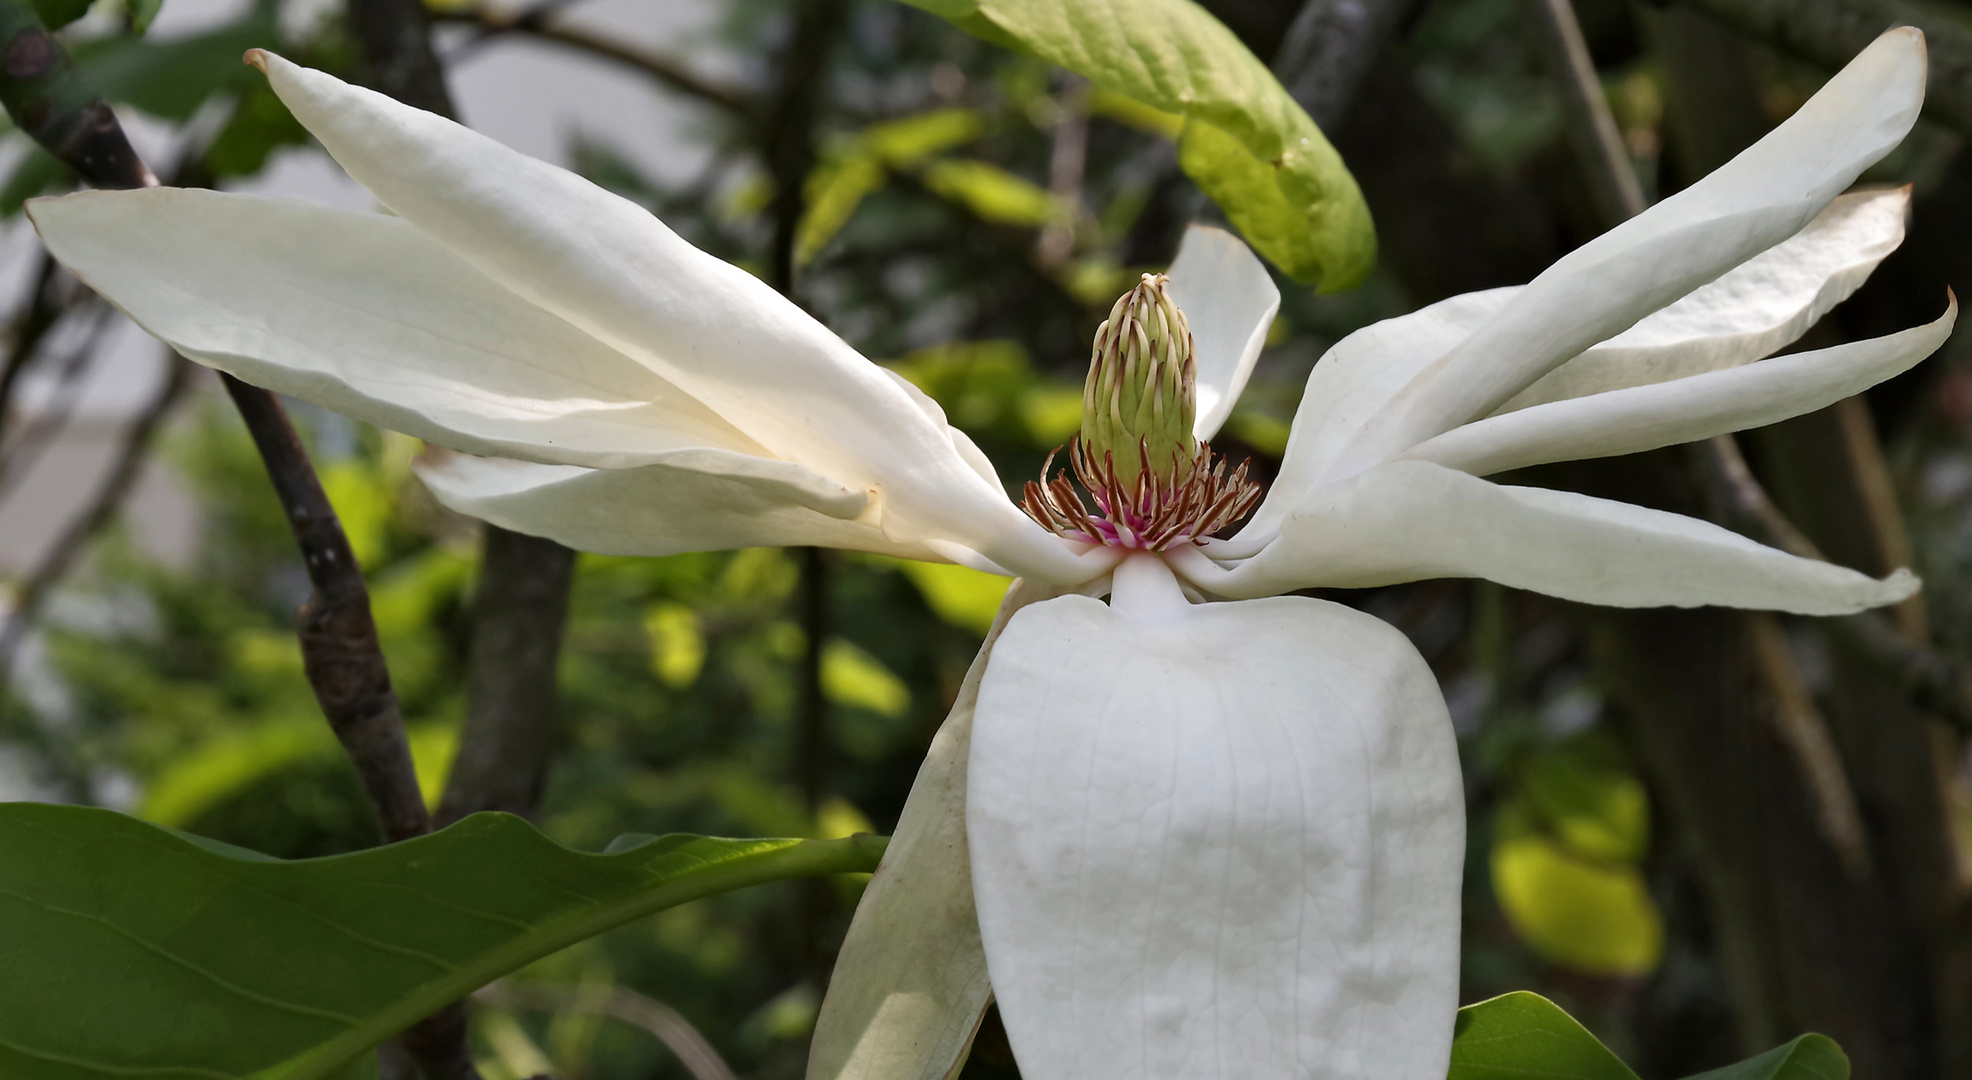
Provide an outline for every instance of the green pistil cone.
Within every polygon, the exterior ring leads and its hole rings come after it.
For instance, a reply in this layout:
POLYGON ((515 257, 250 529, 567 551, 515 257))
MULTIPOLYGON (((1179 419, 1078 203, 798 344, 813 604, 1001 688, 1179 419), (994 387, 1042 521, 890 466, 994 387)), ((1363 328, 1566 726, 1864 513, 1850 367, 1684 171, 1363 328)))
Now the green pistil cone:
POLYGON ((1166 276, 1145 274, 1138 285, 1118 300, 1096 334, 1089 376, 1085 388, 1081 438, 1087 450, 1100 460, 1106 452, 1114 462, 1116 476, 1126 485, 1134 485, 1143 471, 1142 462, 1146 450, 1153 472, 1177 484, 1188 477, 1201 449, 1192 434, 1195 417, 1195 365, 1193 341, 1185 317, 1170 297, 1166 276))

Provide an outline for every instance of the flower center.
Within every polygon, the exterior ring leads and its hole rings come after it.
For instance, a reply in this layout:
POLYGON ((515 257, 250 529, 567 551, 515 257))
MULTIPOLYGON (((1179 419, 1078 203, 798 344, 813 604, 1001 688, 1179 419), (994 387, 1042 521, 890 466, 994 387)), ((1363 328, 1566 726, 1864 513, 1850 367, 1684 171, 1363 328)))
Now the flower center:
POLYGON ((1260 498, 1260 486, 1248 478, 1246 463, 1232 469, 1194 437, 1196 386, 1194 343, 1186 320, 1170 296, 1166 276, 1145 274, 1138 285, 1119 299, 1096 334, 1085 393, 1082 430, 1070 447, 1069 469, 1050 477, 1059 447, 1043 466, 1041 480, 1026 484, 1022 507, 1031 518, 1059 535, 1082 542, 1151 551, 1202 540, 1244 516, 1260 498), (1092 511, 1076 488, 1077 480, 1095 506, 1092 511))

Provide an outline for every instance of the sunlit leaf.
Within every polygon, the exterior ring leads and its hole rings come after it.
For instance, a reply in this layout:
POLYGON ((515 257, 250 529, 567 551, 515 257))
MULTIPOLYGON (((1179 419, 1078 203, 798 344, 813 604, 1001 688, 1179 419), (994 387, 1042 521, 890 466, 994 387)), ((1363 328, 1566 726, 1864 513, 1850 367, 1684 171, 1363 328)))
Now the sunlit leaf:
POLYGON ((261 724, 252 729, 216 738, 174 758, 148 785, 136 811, 141 817, 164 826, 186 826, 207 810, 264 779, 306 761, 325 759, 341 751, 332 732, 321 719, 298 718, 261 724))
POLYGON ((985 128, 978 111, 964 108, 943 108, 874 125, 838 143, 807 178, 804 193, 806 205, 796 233, 796 261, 806 265, 844 228, 864 199, 882 189, 888 183, 890 169, 913 169, 929 158, 978 138, 985 128))
POLYGON ((435 1008, 535 959, 647 914, 703 897, 783 878, 873 870, 884 842, 868 837, 840 840, 723 840, 671 835, 611 856, 583 854, 558 845, 516 817, 480 814, 434 836, 332 858, 286 862, 168 831, 110 811, 15 802, 0 806, 0 956, 6 956, 7 978, 0 980, 0 1075, 69 1080, 162 1076, 304 1080, 359 1075, 370 1048, 435 1008))
POLYGON ((1294 277, 1329 291, 1350 287, 1366 277, 1375 257, 1375 241, 1369 215, 1355 182, 1318 128, 1265 67, 1232 33, 1192 0, 1110 0, 1101 4, 1064 4, 1056 0, 905 0, 989 41, 1024 51, 1087 77, 1097 87, 1188 118, 1179 154, 1181 166, 1222 208, 1255 248, 1294 277))
POLYGON ((1047 190, 1008 171, 984 162, 962 159, 940 159, 927 164, 923 171, 924 182, 934 192, 964 206, 981 219, 990 223, 1037 228, 1053 221, 1060 215, 1057 202, 1047 190))
POLYGON ((881 189, 887 181, 887 174, 881 162, 874 154, 859 149, 839 157, 825 161, 809 176, 806 186, 806 206, 796 232, 796 262, 805 265, 846 225, 863 199, 881 189))
POLYGON ((392 493, 382 488, 368 463, 356 458, 346 458, 321 465, 318 472, 324 491, 334 508, 359 564, 367 570, 373 570, 379 558, 383 555, 392 506, 392 493))
POLYGON ((977 110, 955 107, 935 110, 871 126, 861 133, 861 144, 892 168, 910 168, 921 164, 932 157, 957 148, 978 138, 984 131, 984 123, 977 110))
POLYGON ((1079 431, 1083 416, 1083 394, 1079 388, 1062 385, 1038 385, 1029 389, 1020 399, 1020 414, 1033 442, 1046 446, 1063 445, 1079 431))
POLYGON ((908 712, 911 698, 909 687, 873 656, 845 640, 835 639, 828 642, 823 651, 821 670, 822 689, 830 701, 842 706, 864 708, 888 718, 898 718, 908 712))
POLYGON ((1648 795, 1641 781, 1623 765, 1615 745, 1596 733, 1586 736, 1547 747, 1529 757, 1521 772, 1521 785, 1542 823, 1570 849, 1586 857, 1630 863, 1642 861, 1650 844, 1648 795))
POLYGON ((669 601, 659 601, 646 608, 643 623, 645 631, 651 642, 651 669, 661 682, 675 689, 683 689, 695 682, 703 667, 707 652, 705 636, 697 614, 689 606, 669 601))
POLYGON ((1637 1080, 1636 1075, 1580 1024, 1553 1003, 1531 992, 1514 992, 1466 1007, 1458 1012, 1448 1080, 1637 1080))
POLYGON ((1593 975, 1638 975, 1653 971, 1661 959, 1664 940, 1663 924, 1640 870, 1629 864, 1587 857, 1543 830, 1525 797, 1505 803, 1496 815, 1490 865, 1495 894, 1511 926, 1534 951, 1554 963, 1593 975))
POLYGON ((904 574, 920 592, 929 608, 944 622, 983 635, 989 630, 1011 581, 1007 578, 954 564, 938 564, 871 556, 871 561, 894 566, 904 574))

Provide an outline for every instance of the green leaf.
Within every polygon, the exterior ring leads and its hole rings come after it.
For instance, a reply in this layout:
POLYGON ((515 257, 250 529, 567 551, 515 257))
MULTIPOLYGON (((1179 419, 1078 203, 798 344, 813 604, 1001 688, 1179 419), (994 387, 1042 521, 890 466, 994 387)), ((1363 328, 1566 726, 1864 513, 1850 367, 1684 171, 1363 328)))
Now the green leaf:
POLYGON ((11 217, 19 213, 27 199, 59 190, 72 181, 72 174, 65 165, 37 144, 30 143, 0 191, 0 217, 11 217))
POLYGON ((992 223, 1026 227, 1037 227, 1048 224, 1059 216, 1058 203, 1047 190, 996 166, 984 162, 964 159, 940 159, 927 164, 922 173, 925 185, 938 194, 965 207, 982 220, 992 223))
POLYGON ((87 12, 93 0, 31 0, 30 5, 48 30, 57 30, 73 22, 87 12))
POLYGON ((1515 992, 1462 1008, 1457 1017, 1448 1080, 1637 1080, 1635 1073, 1568 1014, 1548 1000, 1531 992, 1515 992))
POLYGON ((166 830, 111 811, 15 802, 0 806, 0 950, 7 976, 0 980, 0 1075, 52 1080, 107 1080, 137 1076, 219 1080, 339 1080, 361 1076, 369 1049, 429 1012, 524 964, 646 914, 733 889, 792 877, 873 871, 885 842, 871 837, 821 841, 663 837, 615 855, 591 855, 559 846, 516 817, 482 813, 429 837, 343 856, 289 863, 166 830))
POLYGON ((1192 0, 1109 0, 1101 4, 1064 4, 1056 0, 905 0, 989 41, 1015 48, 1087 77, 1097 87, 1188 118, 1180 152, 1180 165, 1222 208, 1255 248, 1297 279, 1331 292, 1356 285, 1368 274, 1375 257, 1375 238, 1368 211, 1353 178, 1316 125, 1255 56, 1226 28, 1192 0))
POLYGON ((1559 965, 1592 975, 1637 976, 1653 972, 1663 957, 1664 925, 1641 872, 1632 865, 1586 857, 1540 828, 1524 794, 1503 804, 1496 817, 1489 866, 1496 899, 1515 932, 1540 956, 1559 965))
POLYGON ((160 119, 184 121, 217 92, 248 89, 262 80, 239 59, 248 48, 273 45, 279 38, 270 13, 257 13, 247 19, 205 34, 163 43, 132 36, 109 37, 81 43, 73 49, 77 65, 91 85, 109 101, 126 104, 160 119))
POLYGON ((797 227, 795 259, 799 266, 809 263, 847 223, 865 198, 883 188, 889 177, 876 154, 858 148, 822 162, 807 178, 805 186, 805 209, 797 227))
POLYGON ((1850 1070, 1848 1058, 1833 1040, 1818 1034, 1807 1034, 1754 1058, 1689 1078, 1689 1080, 1849 1080, 1850 1070))

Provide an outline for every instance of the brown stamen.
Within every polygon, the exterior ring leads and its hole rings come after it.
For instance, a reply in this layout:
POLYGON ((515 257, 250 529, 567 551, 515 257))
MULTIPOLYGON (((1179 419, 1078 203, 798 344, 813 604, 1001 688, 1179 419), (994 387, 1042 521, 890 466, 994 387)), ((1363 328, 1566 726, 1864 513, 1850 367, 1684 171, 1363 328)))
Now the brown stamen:
POLYGON ((1096 507, 1091 511, 1065 470, 1049 478, 1059 447, 1047 457, 1039 480, 1026 483, 1021 507, 1033 520, 1057 534, 1083 542, 1154 551, 1185 543, 1198 543, 1247 515, 1261 495, 1260 485, 1249 478, 1246 461, 1229 471, 1225 458, 1216 458, 1204 443, 1195 462, 1172 461, 1169 469, 1154 468, 1146 442, 1139 445, 1139 469, 1133 484, 1123 483, 1111 453, 1090 454, 1079 436, 1070 444, 1070 467, 1096 507))

